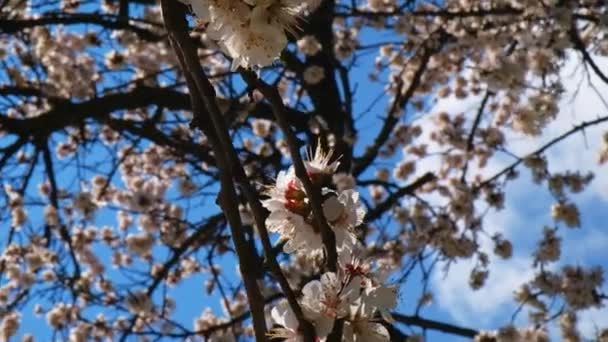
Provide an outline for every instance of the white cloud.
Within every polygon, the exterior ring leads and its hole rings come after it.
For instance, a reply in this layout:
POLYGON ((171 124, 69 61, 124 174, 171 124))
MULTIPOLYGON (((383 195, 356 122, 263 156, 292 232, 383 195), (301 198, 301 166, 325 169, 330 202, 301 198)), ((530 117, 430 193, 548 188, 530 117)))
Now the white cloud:
POLYGON ((571 232, 572 237, 565 243, 564 243, 562 248, 564 259, 576 262, 584 263, 586 259, 590 259, 591 257, 600 258, 605 255, 606 248, 608 247, 608 237, 603 226, 598 226, 590 224, 589 227, 585 226, 583 227, 582 231, 571 232))
POLYGON ((587 310, 581 313, 578 318, 579 324, 579 329, 583 332, 585 337, 589 338, 593 338, 597 332, 608 327, 608 308, 595 308, 593 309, 587 310))
POLYGON ((496 322, 507 323, 504 317, 509 317, 514 310, 513 291, 533 275, 528 261, 523 258, 514 258, 506 262, 498 261, 493 263, 493 268, 484 287, 476 291, 472 290, 468 284, 468 275, 474 265, 470 262, 459 262, 451 265, 449 272, 444 278, 443 273, 436 272, 433 279, 436 292, 437 303, 442 310, 448 312, 458 323, 474 327, 494 326, 496 322))
MULTIPOLYGON (((485 228, 489 233, 502 232, 514 241, 517 254, 509 261, 493 261, 487 286, 477 291, 471 290, 468 284, 468 274, 474 265, 470 262, 460 262, 452 265, 449 274, 444 278, 443 272, 436 274, 432 279, 438 307, 448 313, 459 323, 475 327, 492 325, 496 327, 509 322, 514 309, 512 295, 514 290, 533 275, 530 265, 531 248, 540 237, 542 222, 549 223, 548 216, 551 203, 547 201, 546 191, 541 187, 532 186, 529 182, 517 181, 508 185, 507 194, 508 198, 524 199, 536 205, 539 198, 546 204, 546 211, 541 210, 532 216, 529 211, 525 212, 526 204, 508 202, 504 212, 487 214, 485 228), (527 246, 530 250, 517 250, 522 246, 527 246), (545 191, 544 196, 538 192, 545 191)), ((542 137, 534 139, 527 138, 516 132, 509 132, 506 137, 509 149, 518 155, 523 156, 570 129, 575 125, 608 114, 608 109, 598 94, 608 94, 608 86, 593 75, 581 82, 583 73, 578 56, 571 55, 562 73, 566 94, 560 102, 558 118, 544 130, 542 137), (596 86, 597 93, 590 85, 596 86)), ((551 171, 574 170, 597 170, 596 177, 586 192, 575 198, 580 205, 595 206, 598 200, 608 200, 608 177, 604 176, 605 168, 598 169, 597 160, 603 131, 607 128, 600 126, 586 129, 584 134, 578 133, 559 143, 547 152, 551 171)), ((585 264, 608 247, 608 237, 604 227, 595 222, 588 222, 583 218, 584 227, 580 230, 563 232, 576 238, 564 240, 563 261, 585 264)), ((580 326, 585 336, 592 336, 596 327, 608 327, 608 309, 586 310, 579 318, 580 326)), ((450 98, 438 102, 432 113, 444 110, 453 115, 463 111, 474 112, 481 99, 477 97, 463 102, 450 98)), ((496 158, 483 174, 492 174, 511 162, 507 157, 496 158)), ((438 169, 438 160, 425 160, 419 166, 419 172, 438 169)), ((608 58, 597 57, 596 61, 601 69, 608 70, 608 58)), ((427 117, 417 122, 425 127, 431 124, 427 117)), ((488 238, 482 243, 486 250, 491 247, 488 238)))

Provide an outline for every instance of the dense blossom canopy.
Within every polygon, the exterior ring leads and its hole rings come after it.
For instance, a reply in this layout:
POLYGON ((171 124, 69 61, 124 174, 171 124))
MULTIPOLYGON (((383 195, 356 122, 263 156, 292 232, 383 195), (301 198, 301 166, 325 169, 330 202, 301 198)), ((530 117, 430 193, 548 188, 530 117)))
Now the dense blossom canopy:
POLYGON ((578 200, 589 190, 608 183, 603 165, 608 159, 608 133, 597 132, 608 120, 608 4, 599 0, 201 0, 3 0, 0 6, 0 243, 0 340, 46 341, 131 340, 229 341, 254 340, 379 342, 436 340, 462 337, 479 341, 608 341, 608 323, 588 315, 608 301, 603 262, 566 258, 568 246, 589 227, 578 200), (471 291, 484 291, 493 275, 506 271, 510 264, 525 265, 510 289, 513 306, 492 326, 465 326, 437 310, 449 305, 438 289, 443 279, 465 278, 471 291), (525 239, 513 239, 520 227, 494 217, 516 210, 510 191, 524 182, 526 206, 538 208, 533 195, 543 192, 552 200, 540 209, 549 217, 543 224, 527 219, 525 239), (564 143, 594 152, 594 163, 570 165, 550 152, 564 143), (597 100, 581 122, 563 108, 577 109, 575 98, 592 94, 597 100))

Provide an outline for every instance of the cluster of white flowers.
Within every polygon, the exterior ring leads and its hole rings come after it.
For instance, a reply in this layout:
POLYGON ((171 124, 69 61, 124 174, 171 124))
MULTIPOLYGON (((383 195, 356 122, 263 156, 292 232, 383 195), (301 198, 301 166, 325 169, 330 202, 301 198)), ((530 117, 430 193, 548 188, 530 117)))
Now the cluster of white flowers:
POLYGON ((0 336, 3 341, 8 341, 11 337, 15 335, 20 325, 21 318, 19 314, 15 312, 10 312, 12 313, 7 314, 3 317, 2 322, 0 325, 0 336))
MULTIPOLYGON (((306 319, 314 325, 316 336, 323 341, 332 330, 336 319, 344 319, 343 341, 390 341, 388 330, 378 320, 375 314, 380 314, 382 318, 389 322, 393 321, 388 311, 396 306, 397 287, 383 285, 389 271, 388 267, 373 265, 362 256, 362 247, 356 238, 355 227, 361 224, 365 213, 359 204, 359 193, 352 189, 334 190, 330 188, 333 176, 339 165, 338 161, 331 162, 332 155, 317 148, 312 159, 305 161, 307 173, 312 182, 321 188, 324 199, 322 207, 325 218, 335 234, 339 261, 337 272, 327 272, 321 275, 320 280, 309 281, 302 289, 302 296, 299 301, 306 319)), ((312 260, 321 255, 324 247, 320 232, 321 228, 316 226, 308 196, 293 168, 279 172, 276 184, 267 191, 270 197, 262 203, 270 212, 267 222, 269 230, 280 234, 285 243, 284 251, 312 260)), ((283 301, 273 308, 270 314, 275 324, 282 326, 271 331, 271 336, 285 338, 289 341, 299 341, 302 337, 298 322, 287 302, 283 301)))
MULTIPOLYGON (((343 341, 358 341, 381 342, 390 340, 389 332, 378 318, 377 313, 387 322, 392 322, 389 310, 395 307, 397 298, 397 287, 384 285, 383 282, 389 271, 386 267, 376 267, 367 261, 356 256, 358 248, 352 250, 344 248, 340 254, 340 266, 337 273, 331 272, 324 273, 319 280, 313 280, 306 284, 302 290, 302 297, 299 301, 306 319, 312 322, 317 337, 323 342, 332 330, 336 320, 344 319, 343 341)), ((271 336, 285 338, 289 341, 300 341, 302 337, 301 330, 294 314, 286 301, 282 301, 270 311, 274 323, 281 326, 272 330, 271 336)))
POLYGON ((540 324, 550 317, 550 310, 551 304, 558 296, 563 298, 565 311, 561 313, 563 315, 561 325, 563 335, 571 336, 576 335, 576 317, 572 316, 578 311, 601 306, 601 300, 598 294, 604 280, 603 270, 599 267, 584 268, 580 266, 565 265, 559 272, 544 270, 540 273, 528 284, 522 285, 515 293, 515 300, 523 305, 528 306, 531 310, 529 314, 531 321, 535 324, 540 324))
POLYGON ((565 223, 567 227, 573 228, 580 226, 580 214, 576 205, 570 203, 558 202, 552 206, 551 210, 551 214, 553 218, 557 221, 561 221, 565 223))
POLYGON ((95 89, 91 85, 91 81, 97 81, 100 77, 93 57, 86 53, 86 48, 94 45, 96 39, 91 35, 79 35, 58 30, 54 35, 46 28, 38 27, 33 35, 34 39, 34 54, 48 70, 48 81, 45 85, 45 91, 50 95, 67 98, 73 97, 80 98, 85 98, 93 95, 95 89))
POLYGON ((23 199, 21 194, 9 185, 5 185, 4 190, 7 195, 8 199, 8 204, 11 209, 12 227, 18 228, 24 224, 27 220, 28 216, 23 204, 23 199))
POLYGON ((297 43, 298 50, 304 54, 309 56, 313 56, 320 52, 322 48, 322 46, 318 40, 312 35, 307 35, 298 40, 297 43))
POLYGON ((556 102, 556 98, 554 94, 541 93, 530 97, 527 104, 523 105, 515 109, 515 111, 512 124, 514 129, 528 135, 538 135, 542 133, 542 129, 557 115, 558 110, 556 102))
POLYGON ((308 84, 313 85, 317 84, 322 81, 325 77, 325 70, 321 67, 316 65, 312 65, 314 66, 307 67, 303 73, 303 77, 305 82, 308 84))
MULTIPOLYGON (((284 249, 287 253, 299 252, 311 255, 320 253, 323 248, 320 229, 315 222, 309 200, 302 183, 295 175, 295 171, 293 166, 286 171, 279 172, 275 185, 269 188, 268 194, 270 198, 263 201, 263 205, 271 212, 266 222, 270 231, 280 234, 282 240, 287 240, 284 249)), ((338 249, 345 247, 351 247, 357 242, 354 228, 362 223, 365 213, 359 204, 359 193, 351 189, 334 191, 327 187, 339 165, 338 161, 331 162, 331 153, 324 154, 319 147, 311 159, 305 162, 308 175, 314 184, 322 188, 324 199, 322 206, 324 215, 334 232, 338 249)))
POLYGON ((519 329, 511 325, 508 325, 496 331, 482 331, 474 338, 474 342, 490 341, 503 342, 519 342, 530 341, 541 342, 550 341, 546 330, 533 327, 519 329))
POLYGON ((301 1, 293 0, 183 0, 190 5, 200 24, 206 27, 208 37, 217 42, 224 52, 233 59, 233 69, 241 66, 245 68, 268 66, 279 57, 280 53, 287 44, 287 37, 286 32, 294 32, 297 25, 297 18, 314 9, 319 5, 320 1, 316 0, 305 0, 301 1))

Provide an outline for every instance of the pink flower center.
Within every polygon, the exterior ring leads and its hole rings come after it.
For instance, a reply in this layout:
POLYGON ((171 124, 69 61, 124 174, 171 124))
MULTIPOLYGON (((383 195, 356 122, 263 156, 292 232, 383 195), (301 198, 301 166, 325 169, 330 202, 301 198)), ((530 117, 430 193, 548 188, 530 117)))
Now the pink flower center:
POLYGON ((365 275, 365 272, 361 266, 351 264, 347 264, 345 268, 347 273, 352 276, 361 275, 365 275))
POLYGON ((304 216, 308 213, 308 206, 305 200, 306 196, 305 192, 300 189, 297 185, 296 180, 291 180, 288 184, 284 194, 286 200, 285 207, 288 210, 297 214, 304 216))
POLYGON ((333 317, 335 318, 337 314, 337 308, 339 304, 339 299, 337 298, 327 298, 321 301, 321 302, 325 307, 324 313, 328 316, 333 317))

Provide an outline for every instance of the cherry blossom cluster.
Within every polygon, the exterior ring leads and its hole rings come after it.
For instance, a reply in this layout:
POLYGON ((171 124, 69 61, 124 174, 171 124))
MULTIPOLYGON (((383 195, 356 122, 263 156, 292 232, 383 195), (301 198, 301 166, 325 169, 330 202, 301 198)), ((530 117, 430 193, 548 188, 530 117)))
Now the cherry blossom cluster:
POLYGON ((206 27, 206 34, 213 40, 218 43, 221 48, 232 60, 233 69, 240 67, 248 68, 268 66, 278 57, 287 44, 287 33, 295 33, 298 22, 298 17, 315 9, 321 1, 315 0, 296 1, 292 0, 188 0, 184 2, 190 5, 200 24, 206 27))
MULTIPOLYGON (((270 231, 280 234, 281 239, 286 241, 283 249, 289 253, 297 252, 309 255, 322 252, 324 246, 322 241, 320 227, 316 226, 309 198, 301 181, 296 177, 294 168, 290 167, 287 171, 280 171, 277 177, 275 185, 269 188, 268 194, 270 198, 263 201, 263 205, 271 212, 266 222, 270 231)), ((333 191, 328 186, 339 165, 337 161, 331 162, 332 153, 324 154, 319 147, 311 160, 305 162, 306 170, 313 183, 322 188, 325 199, 322 205, 324 214, 336 237, 336 244, 339 249, 351 247, 355 245, 357 241, 354 228, 361 224, 365 213, 359 203, 359 194, 355 190, 349 189, 341 191, 333 191)))
MULTIPOLYGON (((339 274, 328 272, 321 275, 320 280, 312 280, 302 288, 302 297, 299 301, 306 319, 313 323, 316 335, 320 340, 324 340, 332 330, 336 320, 344 319, 343 341, 367 341, 374 342, 391 341, 388 331, 379 318, 378 313, 386 322, 393 322, 389 312, 396 304, 396 289, 392 287, 381 285, 377 282, 384 276, 377 270, 371 270, 367 264, 355 259, 342 264, 339 274)), ((270 336, 284 338, 288 341, 300 341, 302 331, 296 318, 287 301, 282 301, 270 311, 273 322, 282 327, 273 329, 270 336)))
MULTIPOLYGON (((358 191, 351 189, 333 190, 332 179, 339 165, 339 161, 332 161, 332 153, 324 153, 320 145, 305 163, 307 175, 314 185, 321 190, 324 200, 322 204, 323 213, 334 234, 339 257, 339 265, 338 272, 324 272, 319 279, 304 284, 299 302, 307 320, 312 322, 317 336, 323 340, 330 333, 336 320, 344 319, 344 341, 389 341, 388 331, 377 319, 377 313, 388 322, 393 322, 388 311, 396 306, 397 288, 383 284, 389 272, 388 268, 381 265, 377 268, 371 260, 363 257, 363 247, 357 239, 356 228, 362 224, 366 212, 360 207, 358 191)), ((276 183, 268 189, 269 198, 262 203, 270 212, 266 222, 269 230, 280 235, 279 243, 284 243, 284 252, 303 256, 304 260, 311 262, 322 255, 325 248, 319 227, 314 219, 309 196, 303 186, 301 180, 296 177, 293 165, 288 170, 279 172, 276 183)), ((286 338, 290 341, 299 341, 301 330, 292 310, 285 300, 272 309, 271 315, 275 323, 282 327, 272 330, 272 336, 286 338)))

